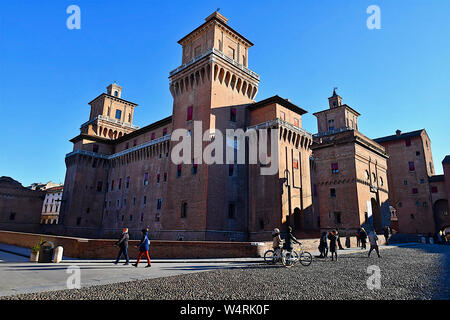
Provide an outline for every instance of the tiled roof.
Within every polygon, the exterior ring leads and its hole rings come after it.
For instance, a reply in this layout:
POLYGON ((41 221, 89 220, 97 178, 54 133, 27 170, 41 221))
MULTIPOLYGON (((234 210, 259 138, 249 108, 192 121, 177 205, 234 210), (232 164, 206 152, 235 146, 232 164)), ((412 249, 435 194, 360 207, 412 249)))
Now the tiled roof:
POLYGON ((379 138, 373 139, 375 142, 379 143, 384 142, 397 140, 414 137, 419 136, 420 136, 422 132, 425 129, 421 129, 419 130, 413 131, 411 132, 403 133, 399 135, 394 134, 396 135, 387 136, 379 138))

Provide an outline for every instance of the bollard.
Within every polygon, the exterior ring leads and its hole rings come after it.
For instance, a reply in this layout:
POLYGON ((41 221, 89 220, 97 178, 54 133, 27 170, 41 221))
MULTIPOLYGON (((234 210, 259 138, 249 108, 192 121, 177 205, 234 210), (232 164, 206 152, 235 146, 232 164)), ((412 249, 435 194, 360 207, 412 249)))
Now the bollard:
POLYGON ((57 246, 54 252, 53 264, 54 263, 60 263, 62 261, 63 257, 63 247, 61 246, 57 246))

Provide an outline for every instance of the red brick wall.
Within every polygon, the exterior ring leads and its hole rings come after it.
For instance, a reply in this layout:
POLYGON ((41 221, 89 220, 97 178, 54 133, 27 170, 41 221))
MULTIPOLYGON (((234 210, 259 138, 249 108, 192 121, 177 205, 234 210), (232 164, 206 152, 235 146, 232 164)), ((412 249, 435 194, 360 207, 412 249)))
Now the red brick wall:
MULTIPOLYGON (((160 241, 152 240, 150 247, 150 256, 153 258, 216 258, 257 257, 264 255, 263 247, 247 242, 222 242, 184 241, 160 241)), ((119 249, 113 245, 117 240, 95 239, 88 239, 68 237, 5 231, 0 231, 0 243, 22 247, 30 248, 37 243, 41 237, 45 240, 53 242, 55 246, 63 246, 64 250, 64 255, 72 258, 95 259, 114 259, 117 255, 119 249)), ((133 247, 140 242, 132 239, 129 243, 129 254, 132 258, 137 256, 138 250, 133 247)))

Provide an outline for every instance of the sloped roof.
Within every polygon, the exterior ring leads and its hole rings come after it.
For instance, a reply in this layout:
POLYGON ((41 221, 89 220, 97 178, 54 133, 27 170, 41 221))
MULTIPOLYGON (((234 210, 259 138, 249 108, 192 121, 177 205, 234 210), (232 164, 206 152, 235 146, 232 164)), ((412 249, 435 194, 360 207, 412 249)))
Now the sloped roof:
POLYGON ((419 136, 421 135, 422 131, 426 130, 425 129, 422 129, 414 131, 411 132, 403 133, 399 135, 394 134, 394 135, 387 136, 374 139, 373 140, 378 143, 390 141, 399 140, 403 139, 408 138, 419 136))

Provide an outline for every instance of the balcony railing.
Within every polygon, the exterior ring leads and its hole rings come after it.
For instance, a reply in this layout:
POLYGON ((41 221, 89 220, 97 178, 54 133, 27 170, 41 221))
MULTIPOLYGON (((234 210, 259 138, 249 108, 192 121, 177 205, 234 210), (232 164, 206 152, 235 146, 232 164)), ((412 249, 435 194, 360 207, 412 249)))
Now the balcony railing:
POLYGON ((274 127, 280 126, 280 125, 285 127, 295 132, 305 136, 312 140, 313 135, 309 132, 303 129, 293 125, 285 121, 278 118, 271 120, 255 125, 248 127, 247 126, 247 130, 251 129, 255 129, 256 130, 274 127))
POLYGON ((229 57, 219 50, 215 48, 212 48, 189 62, 171 71, 169 74, 171 76, 185 69, 196 62, 207 56, 211 54, 213 54, 221 58, 249 75, 258 80, 260 80, 260 76, 256 73, 229 57))
POLYGON ((338 133, 346 131, 354 130, 352 128, 348 127, 343 127, 338 129, 337 129, 319 133, 313 135, 314 138, 318 138, 321 137, 338 133))
POLYGON ((76 150, 70 153, 66 154, 66 158, 70 157, 77 154, 85 155, 93 157, 100 158, 108 160, 111 160, 129 153, 160 143, 165 141, 170 140, 171 135, 169 134, 154 140, 152 140, 143 144, 130 148, 114 154, 110 155, 101 154, 86 150, 76 150))
POLYGON ((98 120, 101 120, 117 124, 121 126, 135 129, 139 129, 139 126, 131 124, 132 123, 123 122, 117 119, 114 119, 107 116, 99 115, 93 119, 86 122, 81 125, 81 129, 82 128, 98 120))

